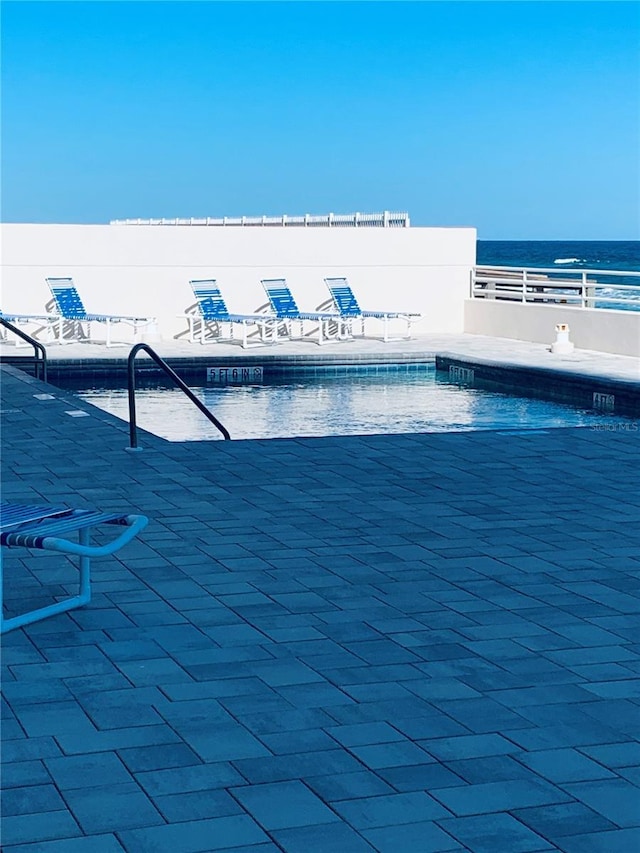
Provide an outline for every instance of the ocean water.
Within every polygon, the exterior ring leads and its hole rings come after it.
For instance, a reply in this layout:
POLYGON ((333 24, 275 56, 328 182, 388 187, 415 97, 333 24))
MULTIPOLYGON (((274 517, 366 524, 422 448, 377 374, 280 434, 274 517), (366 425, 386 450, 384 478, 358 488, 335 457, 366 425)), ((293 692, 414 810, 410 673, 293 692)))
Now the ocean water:
POLYGON ((593 270, 597 274, 589 276, 607 287, 600 295, 626 299, 624 303, 610 303, 604 300, 596 303, 596 307, 623 310, 640 310, 640 276, 608 276, 606 271, 640 272, 640 241, 489 241, 479 240, 477 244, 477 265, 537 268, 551 269, 560 273, 568 271, 593 270), (636 290, 620 289, 617 285, 633 285, 636 290))
POLYGON ((477 264, 482 265, 525 267, 537 267, 555 269, 592 269, 597 270, 640 271, 640 241, 492 241, 478 240, 477 245, 477 264))

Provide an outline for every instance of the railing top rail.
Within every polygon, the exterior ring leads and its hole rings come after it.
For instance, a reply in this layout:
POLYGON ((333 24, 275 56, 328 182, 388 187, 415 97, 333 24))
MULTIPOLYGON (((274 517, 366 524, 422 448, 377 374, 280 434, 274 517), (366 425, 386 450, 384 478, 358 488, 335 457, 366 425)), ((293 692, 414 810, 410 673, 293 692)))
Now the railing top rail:
MULTIPOLYGON (((502 277, 498 279, 490 276, 475 277, 474 284, 495 284, 502 288, 506 287, 521 288, 524 284, 529 288, 535 288, 549 291, 566 289, 581 290, 585 283, 579 280, 552 279, 520 278, 512 278, 502 277)), ((588 279, 585 286, 591 290, 605 290, 613 288, 620 291, 627 290, 635 292, 640 290, 640 284, 627 284, 597 281, 588 279)))
POLYGON ((301 226, 354 227, 410 227, 410 218, 407 212, 382 211, 373 213, 315 214, 265 216, 208 217, 188 218, 132 218, 111 220, 109 225, 141 225, 164 226, 168 225, 207 226, 280 226, 284 227, 301 226))
POLYGON ((571 269, 555 267, 550 268, 544 267, 522 267, 487 265, 475 265, 474 272, 481 275, 487 275, 494 271, 499 272, 512 272, 516 274, 524 272, 536 274, 540 273, 560 275, 566 275, 581 276, 582 274, 606 276, 640 277, 640 271, 629 271, 619 270, 583 268, 575 268, 571 269))

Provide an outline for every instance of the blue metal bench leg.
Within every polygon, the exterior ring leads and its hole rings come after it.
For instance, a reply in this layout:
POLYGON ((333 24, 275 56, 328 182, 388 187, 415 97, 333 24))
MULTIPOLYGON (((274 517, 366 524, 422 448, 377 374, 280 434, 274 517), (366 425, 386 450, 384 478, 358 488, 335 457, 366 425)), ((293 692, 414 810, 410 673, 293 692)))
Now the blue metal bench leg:
MULTIPOLYGON (((85 555, 79 556, 80 584, 79 594, 70 598, 6 619, 4 617, 4 589, 2 567, 2 549, 0 549, 0 635, 43 619, 89 604, 91 598, 90 577, 90 557, 85 555)), ((80 529, 79 534, 79 543, 84 546, 90 546, 90 529, 80 529)))
MULTIPOLYGON (((81 606, 89 603, 91 598, 90 579, 90 557, 87 555, 81 555, 79 559, 80 577, 80 593, 76 600, 78 603, 74 606, 81 606)), ((90 546, 90 532, 91 528, 87 528, 79 530, 79 541, 82 546, 90 546)))
POLYGON ((77 608, 89 603, 91 597, 90 584, 90 561, 92 557, 100 557, 113 554, 137 535, 148 524, 148 518, 140 515, 131 515, 116 517, 94 514, 98 517, 95 523, 78 528, 78 542, 74 542, 51 535, 37 536, 32 531, 12 532, 3 534, 6 539, 5 544, 29 548, 39 548, 78 557, 80 574, 79 587, 79 594, 60 602, 7 619, 3 617, 2 553, 0 549, 0 634, 5 632, 66 611, 77 608), (125 527, 118 537, 107 544, 100 546, 90 546, 90 529, 103 522, 120 524, 125 527))
MULTIPOLYGON (((0 634, 31 624, 42 619, 75 609, 89 603, 91 597, 90 586, 90 557, 80 557, 81 585, 80 594, 56 603, 6 619, 3 613, 0 619, 0 634)), ((2 573, 1 568, 2 556, 0 551, 0 583, 2 579, 2 573)), ((0 606, 3 606, 3 590, 0 596, 0 606)))

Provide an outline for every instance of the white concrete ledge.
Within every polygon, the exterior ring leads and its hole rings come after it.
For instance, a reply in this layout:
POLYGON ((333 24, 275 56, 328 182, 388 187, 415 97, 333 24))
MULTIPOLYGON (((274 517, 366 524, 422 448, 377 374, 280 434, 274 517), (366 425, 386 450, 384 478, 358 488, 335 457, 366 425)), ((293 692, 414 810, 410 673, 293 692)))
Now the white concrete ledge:
POLYGON ((640 357, 640 311, 589 309, 566 305, 536 305, 494 300, 466 299, 464 307, 464 333, 538 343, 552 344, 556 340, 555 325, 563 323, 568 323, 570 339, 578 349, 636 357, 640 357))

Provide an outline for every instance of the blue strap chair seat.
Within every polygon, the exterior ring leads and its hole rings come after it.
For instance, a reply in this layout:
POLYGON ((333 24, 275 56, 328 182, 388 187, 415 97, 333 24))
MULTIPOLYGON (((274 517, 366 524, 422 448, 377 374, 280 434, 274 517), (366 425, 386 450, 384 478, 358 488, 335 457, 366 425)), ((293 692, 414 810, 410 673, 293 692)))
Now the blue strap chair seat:
POLYGON ((2 575, 2 555, 0 550, 0 634, 34 622, 88 604, 91 598, 90 577, 90 558, 113 554, 130 541, 147 525, 148 519, 141 515, 105 513, 91 510, 71 509, 60 506, 42 506, 26 505, 3 502, 0 506, 0 544, 5 547, 17 547, 58 552, 67 555, 79 557, 80 578, 78 595, 57 602, 10 618, 5 619, 3 610, 4 590, 2 575), (126 528, 108 543, 100 546, 90 544, 90 530, 101 524, 116 525, 126 528), (78 542, 69 540, 66 536, 78 532, 78 542))
MULTIPOLYGON (((30 313, 7 313, 0 310, 0 319, 8 322, 18 327, 25 326, 37 326, 38 328, 31 332, 31 336, 37 336, 40 331, 45 330, 47 334, 47 339, 51 340, 55 337, 56 325, 59 320, 59 315, 55 313, 29 314, 30 313)), ((16 339, 15 346, 21 346, 20 339, 16 339)), ((5 332, 0 323, 0 332, 5 332)), ((2 340, 5 340, 5 334, 2 334, 2 340)))
MULTIPOLYGON (((421 319, 422 314, 410 312, 362 310, 346 278, 341 277, 337 278, 325 278, 324 281, 328 286, 333 302, 342 317, 363 320, 367 318, 382 319, 384 324, 384 341, 389 342, 389 321, 393 319, 401 319, 407 323, 407 331, 406 338, 411 338, 411 323, 421 319)), ((364 321, 362 327, 364 335, 364 321)))
POLYGON ((73 339, 90 339, 89 325, 86 332, 82 327, 83 322, 89 324, 93 322, 102 323, 106 325, 106 346, 112 346, 111 331, 112 324, 122 323, 132 326, 135 336, 141 328, 156 323, 156 318, 133 315, 122 315, 100 314, 87 312, 80 296, 71 278, 55 278, 49 277, 45 280, 49 286, 59 316, 58 327, 58 335, 59 343, 67 343, 64 332, 64 321, 71 325, 73 339))
POLYGON ((314 311, 300 311, 293 295, 285 279, 263 279, 261 282, 268 297, 272 312, 280 320, 287 322, 288 333, 292 338, 292 321, 300 321, 301 336, 303 332, 303 321, 312 321, 318 323, 318 344, 322 344, 325 338, 329 339, 331 336, 330 329, 335 326, 339 338, 350 337, 350 325, 341 315, 334 312, 314 311))
POLYGON ((242 348, 249 347, 249 330, 255 327, 259 335, 260 342, 264 344, 275 342, 275 328, 273 319, 267 315, 258 313, 249 314, 229 312, 225 300, 214 278, 203 280, 191 280, 190 284, 196 301, 184 314, 189 323, 189 338, 192 343, 197 340, 202 344, 226 340, 234 341, 234 325, 242 326, 242 348), (228 335, 223 334, 228 325, 228 335))

